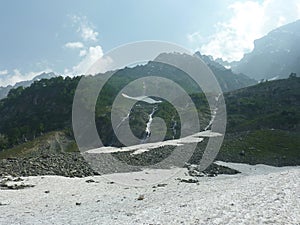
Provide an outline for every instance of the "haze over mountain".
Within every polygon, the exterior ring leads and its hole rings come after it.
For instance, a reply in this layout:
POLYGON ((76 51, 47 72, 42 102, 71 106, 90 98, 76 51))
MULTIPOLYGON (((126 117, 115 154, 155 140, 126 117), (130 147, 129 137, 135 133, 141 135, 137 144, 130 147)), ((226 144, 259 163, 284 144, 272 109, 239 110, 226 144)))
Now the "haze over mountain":
POLYGON ((195 55, 201 58, 208 66, 212 71, 216 77, 224 92, 228 91, 232 91, 232 90, 241 88, 242 86, 245 87, 250 86, 256 84, 255 80, 250 78, 244 74, 240 73, 236 73, 234 72, 230 69, 228 69, 216 60, 215 60, 210 56, 202 55, 199 51, 195 53, 195 55))
MULTIPOLYGON (((222 65, 216 62, 210 57, 205 55, 201 55, 201 52, 197 52, 193 55, 200 58, 204 61, 214 74, 216 77, 217 81, 218 81, 223 92, 226 92, 249 86, 256 84, 255 80, 250 78, 243 74, 238 74, 234 73, 231 69, 227 69, 222 65)), ((159 55, 156 59, 159 61, 164 58, 167 57, 172 57, 172 58, 175 62, 183 59, 184 55, 168 53, 168 54, 164 53, 159 55)))
POLYGON ((254 41, 254 48, 252 52, 245 54, 243 58, 239 62, 234 62, 230 64, 233 71, 237 73, 243 73, 252 78, 257 80, 266 79, 272 79, 284 78, 288 77, 291 73, 295 73, 300 74, 300 19, 294 22, 283 26, 271 31, 265 36, 259 39, 254 41))
POLYGON ((34 77, 33 79, 24 81, 18 82, 14 85, 9 85, 5 87, 0 87, 0 99, 1 99, 5 98, 11 89, 16 88, 21 86, 25 87, 29 87, 34 81, 38 81, 42 79, 48 79, 58 76, 55 73, 51 72, 48 73, 44 72, 34 77))

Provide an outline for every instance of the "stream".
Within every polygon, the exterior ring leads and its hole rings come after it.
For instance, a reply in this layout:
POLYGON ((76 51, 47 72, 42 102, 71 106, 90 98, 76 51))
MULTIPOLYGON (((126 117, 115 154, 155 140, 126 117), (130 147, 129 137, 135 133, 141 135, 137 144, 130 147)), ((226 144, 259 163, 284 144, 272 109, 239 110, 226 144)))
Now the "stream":
POLYGON ((141 144, 146 143, 150 137, 151 133, 151 125, 153 120, 153 116, 154 114, 157 110, 157 106, 154 106, 151 113, 150 112, 148 121, 146 125, 144 138, 142 139, 141 144))

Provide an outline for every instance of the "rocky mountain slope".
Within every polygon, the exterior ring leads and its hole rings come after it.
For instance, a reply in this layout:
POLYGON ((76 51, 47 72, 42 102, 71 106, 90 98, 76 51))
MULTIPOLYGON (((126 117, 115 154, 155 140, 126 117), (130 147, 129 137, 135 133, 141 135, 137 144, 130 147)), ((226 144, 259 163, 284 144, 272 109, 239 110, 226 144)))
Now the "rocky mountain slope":
POLYGON ((253 51, 245 55, 240 61, 231 63, 231 67, 234 72, 239 73, 243 73, 252 78, 257 80, 266 79, 277 79, 284 78, 288 77, 291 73, 295 73, 300 74, 300 20, 299 20, 292 23, 285 25, 274 30, 270 32, 265 36, 259 39, 254 41, 254 47, 253 51))

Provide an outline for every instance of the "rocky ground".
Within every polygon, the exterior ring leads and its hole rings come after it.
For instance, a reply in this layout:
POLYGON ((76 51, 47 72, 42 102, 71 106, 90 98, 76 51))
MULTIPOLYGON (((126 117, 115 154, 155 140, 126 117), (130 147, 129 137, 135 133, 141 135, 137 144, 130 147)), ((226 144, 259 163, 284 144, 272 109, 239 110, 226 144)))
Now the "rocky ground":
POLYGON ((43 153, 33 156, 29 157, 15 158, 9 158, 0 160, 0 176, 10 175, 15 177, 18 176, 26 176, 49 175, 57 175, 69 177, 82 177, 91 176, 96 174, 89 165, 79 153, 43 153))
MULTIPOLYGON (((53 175, 58 175, 68 177, 85 177, 95 175, 100 175, 98 172, 94 171, 81 155, 78 153, 41 153, 39 154, 35 154, 34 156, 18 158, 9 158, 0 160, 0 176, 5 176, 10 175, 14 177, 23 176, 53 175)), ((198 176, 215 176, 219 174, 234 174, 238 173, 238 171, 222 166, 215 164, 213 164, 204 171, 200 173, 197 169, 196 165, 187 164, 186 167, 191 171, 191 175, 198 176)), ((116 168, 114 169, 118 172, 125 172, 120 169, 116 168)), ((105 172, 105 169, 101 170, 105 172)))

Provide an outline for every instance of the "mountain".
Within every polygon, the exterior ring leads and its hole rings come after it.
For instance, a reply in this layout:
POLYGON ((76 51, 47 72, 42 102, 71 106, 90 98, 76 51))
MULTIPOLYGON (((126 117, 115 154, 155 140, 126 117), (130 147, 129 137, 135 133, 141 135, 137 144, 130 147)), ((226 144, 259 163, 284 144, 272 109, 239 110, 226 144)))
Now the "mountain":
POLYGON ((289 77, 291 78, 271 81, 263 82, 254 86, 241 89, 225 94, 228 115, 227 122, 228 122, 227 131, 222 147, 218 156, 218 160, 243 163, 258 164, 264 164, 276 166, 300 165, 300 94, 299 90, 300 86, 300 77, 289 77))
MULTIPOLYGON (((200 52, 197 52, 193 55, 200 58, 204 61, 214 74, 223 92, 226 92, 253 85, 257 83, 255 80, 250 78, 245 75, 241 74, 237 74, 233 73, 231 69, 226 69, 225 67, 218 63, 213 60, 210 56, 203 55, 202 56, 200 52)), ((162 53, 154 60, 157 61, 167 61, 169 60, 164 60, 164 58, 171 60, 174 62, 181 61, 185 58, 183 57, 188 57, 190 56, 184 54, 168 53, 162 53)), ((187 79, 183 79, 183 83, 185 83, 187 79)))
POLYGON ((274 30, 270 32, 265 36, 259 39, 254 41, 254 47, 253 51, 245 55, 240 61, 231 63, 231 67, 234 72, 239 73, 243 73, 254 79, 258 80, 265 79, 275 79, 286 78, 292 73, 300 74, 300 19, 298 21, 285 25, 274 30))
MULTIPOLYGON (((227 108, 227 131, 224 144, 219 155, 219 160, 254 163, 266 163, 272 165, 291 165, 300 164, 299 149, 300 95, 299 97, 300 78, 292 76, 287 79, 263 82, 255 85, 227 92, 224 95, 227 108)), ((68 144, 58 144, 65 149, 76 150, 72 129, 72 107, 75 90, 81 77, 56 77, 49 79, 43 79, 35 82, 29 87, 19 87, 9 91, 7 98, 0 100, 0 155, 12 156, 17 152, 23 151, 21 145, 34 146, 33 142, 37 141, 39 137, 44 137, 51 132, 63 132, 62 136, 66 137, 68 144)), ((121 146, 114 133, 111 123, 112 104, 118 93, 128 84, 134 80, 146 76, 161 76, 171 79, 185 89, 192 99, 198 111, 201 127, 207 126, 211 117, 207 101, 203 93, 195 87, 191 79, 182 71, 169 65, 153 61, 136 67, 117 70, 104 86, 96 104, 95 120, 98 133, 105 145, 121 146)), ((181 126, 179 116, 174 107, 169 103, 165 101, 154 106, 144 102, 138 102, 132 109, 130 114, 127 118, 133 133, 140 138, 144 138, 146 125, 149 121, 149 114, 164 119, 167 128, 165 139, 179 138, 181 126)), ((209 58, 203 57, 215 73, 218 80, 227 73, 228 77, 224 80, 225 86, 221 84, 223 90, 235 89, 233 78, 237 78, 237 85, 246 85, 240 81, 240 76, 213 63, 209 63, 209 58)), ((87 76, 85 81, 90 83, 89 90, 80 90, 84 93, 98 90, 97 82, 108 74, 99 74, 95 76, 87 76)), ((159 57, 174 57, 178 60, 185 56, 179 54, 171 55, 166 54, 159 57)), ((84 97, 83 109, 90 110, 84 103, 86 99, 84 97)), ((149 89, 151 82, 146 84, 149 89)), ((118 110, 122 111, 121 105, 118 110)))
MULTIPOLYGON (((300 77, 291 77, 287 79, 263 82, 252 86, 229 92, 224 94, 228 114, 226 135, 221 149, 217 159, 222 161, 241 162, 254 164, 261 163, 278 166, 289 165, 300 165, 299 143, 300 123, 300 97, 299 93, 300 83, 300 77)), ((30 153, 41 150, 54 152, 65 151, 69 152, 78 151, 72 133, 71 124, 72 104, 74 92, 81 77, 67 78, 58 77, 47 80, 41 80, 24 89, 20 87, 11 91, 7 98, 0 101, 0 158, 7 157, 25 156, 30 153), (56 137, 56 132, 59 132, 59 138, 56 137)), ((112 81, 103 92, 104 96, 97 101, 95 118, 100 138, 107 144, 111 144, 115 138, 110 124, 111 110, 107 105, 119 90, 117 86, 120 82, 112 81), (114 92, 106 92, 115 88, 114 92)), ((149 113, 153 110, 153 106, 145 103, 140 103, 133 108, 129 118, 130 127, 137 137, 143 137, 149 113)), ((170 132, 175 128, 171 126, 174 119, 178 121, 178 126, 180 130, 180 122, 176 116, 175 109, 166 102, 159 104, 153 117, 159 116, 165 120, 168 128, 166 139, 171 139, 170 132)), ((205 125, 210 117, 205 97, 202 93, 190 94, 194 102, 202 118, 201 124, 205 125)), ((208 142, 204 141, 199 144, 190 162, 197 164, 208 142)), ((125 72, 121 69, 118 76, 123 76, 125 72)), ((94 83, 97 76, 92 78, 90 82, 94 83)), ((131 71, 128 67, 125 71, 131 71)), ((168 152, 172 150, 167 148, 168 152)))
POLYGON ((1 99, 5 98, 11 89, 16 88, 21 86, 26 87, 30 86, 34 81, 38 81, 42 79, 49 79, 53 77, 54 77, 58 76, 52 72, 46 73, 45 72, 38 75, 36 76, 31 80, 24 81, 18 82, 14 85, 9 85, 5 87, 0 87, 0 99, 1 99))
MULTIPOLYGON (((300 86, 300 77, 289 77, 291 78, 263 82, 253 86, 229 92, 224 94, 227 110, 227 126, 225 138, 216 160, 231 162, 254 164, 264 164, 276 166, 283 166, 300 165, 300 94, 299 90, 300 86)), ((207 144, 207 141, 199 143, 196 151, 191 159, 191 163, 197 164, 201 158, 204 150, 207 144)))
POLYGON ((291 78, 262 82, 254 86, 248 87, 230 92, 225 94, 228 117, 228 122, 227 131, 232 132, 266 129, 276 129, 300 132, 300 94, 299 90, 300 86, 300 77, 289 77, 291 78))
POLYGON ((225 92, 226 92, 234 90, 253 85, 257 83, 256 81, 241 73, 235 73, 230 69, 228 69, 216 60, 213 60, 212 56, 202 55, 199 51, 194 54, 199 57, 205 62, 215 75, 224 93, 225 92))
MULTIPOLYGON (((54 74, 43 74, 37 77, 35 82, 30 87, 24 88, 23 85, 9 91, 7 98, 0 100, 0 134, 2 134, 2 149, 32 139, 47 132, 64 129, 71 130, 71 125, 72 103, 76 87, 81 77, 70 78, 54 77, 56 78, 38 80, 42 77, 55 75, 54 74)), ((191 95, 202 92, 192 79, 179 69, 169 65, 155 61, 150 61, 145 65, 141 65, 130 68, 127 67, 116 71, 114 75, 103 88, 101 97, 99 97, 96 108, 96 122, 105 144, 117 144, 110 122, 111 112, 111 106, 116 95, 128 84, 134 80, 146 76, 155 76, 159 75, 172 80, 180 85, 185 91, 191 95)), ((221 66, 209 64, 210 67, 214 72, 224 92, 251 85, 254 81, 244 76, 234 74, 230 71, 221 66)), ((160 104, 155 114, 164 118, 168 128, 166 139, 172 138, 174 133, 179 134, 180 124, 178 123, 177 128, 178 132, 174 132, 173 128, 174 120, 178 120, 178 115, 167 101, 160 104)), ((130 118, 132 122, 136 136, 143 138, 149 113, 154 109, 152 105, 143 104, 142 109, 134 109, 135 115, 130 118)), ((193 100, 197 101, 201 124, 205 127, 210 118, 206 100, 203 94, 201 95, 196 95, 193 100)), ((98 90, 97 83, 105 74, 97 74, 99 75, 86 77, 87 82, 90 82, 92 89, 98 90)), ((162 54, 157 57, 171 57, 176 60, 181 60, 189 55, 175 54, 162 54)), ((157 85, 154 80, 154 84, 146 83, 148 89, 153 85, 157 85)), ((29 84, 23 81, 24 86, 29 84)), ((0 141, 0 150, 1 148, 1 139, 0 141)), ((81 90, 85 92, 88 90, 81 90)))

